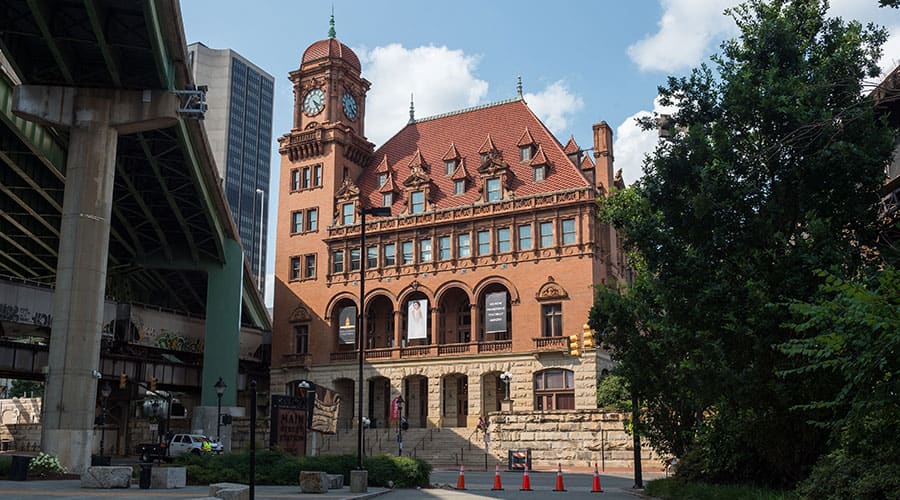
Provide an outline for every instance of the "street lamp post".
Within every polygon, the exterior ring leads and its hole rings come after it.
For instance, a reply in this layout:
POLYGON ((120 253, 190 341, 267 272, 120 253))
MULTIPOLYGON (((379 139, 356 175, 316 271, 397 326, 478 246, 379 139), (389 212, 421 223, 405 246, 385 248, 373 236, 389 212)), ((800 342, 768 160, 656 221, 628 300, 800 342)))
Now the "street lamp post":
POLYGON ((257 284, 260 294, 264 294, 262 279, 263 267, 263 226, 265 211, 265 192, 261 189, 257 188, 255 193, 261 195, 259 225, 260 225, 259 234, 258 262, 257 277, 257 284))
POLYGON ((500 379, 504 382, 505 386, 505 396, 504 401, 510 401, 510 385, 512 374, 510 371, 506 371, 500 374, 500 379))
POLYGON ((101 431, 100 450, 100 456, 104 457, 105 432, 105 428, 107 416, 107 403, 112 390, 108 382, 105 381, 101 389, 102 403, 101 431))
POLYGON ((403 415, 403 408, 404 400, 400 394, 397 401, 398 413, 398 438, 397 436, 398 444, 398 456, 402 456, 403 445, 402 438, 403 423, 405 422, 403 415))
POLYGON ((221 427, 221 403, 223 395, 227 386, 223 380, 220 376, 218 380, 214 386, 217 396, 217 440, 221 443, 221 435, 220 431, 221 427))
POLYGON ((358 418, 357 469, 363 469, 363 397, 363 367, 365 355, 366 336, 365 323, 365 276, 367 255, 366 246, 366 215, 370 215, 383 217, 390 216, 390 207, 371 207, 359 210, 361 218, 360 247, 360 266, 359 294, 358 323, 358 333, 357 337, 358 345, 358 405, 357 410, 358 418))

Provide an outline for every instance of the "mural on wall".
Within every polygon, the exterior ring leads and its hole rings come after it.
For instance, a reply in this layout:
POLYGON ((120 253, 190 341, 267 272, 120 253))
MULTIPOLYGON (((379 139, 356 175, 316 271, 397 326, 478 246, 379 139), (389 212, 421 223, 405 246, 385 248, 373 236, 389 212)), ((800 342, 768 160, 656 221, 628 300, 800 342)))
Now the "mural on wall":
POLYGON ((196 353, 202 353, 204 346, 204 336, 205 326, 203 320, 136 307, 131 308, 131 319, 133 327, 133 334, 132 343, 149 347, 177 351, 196 353))

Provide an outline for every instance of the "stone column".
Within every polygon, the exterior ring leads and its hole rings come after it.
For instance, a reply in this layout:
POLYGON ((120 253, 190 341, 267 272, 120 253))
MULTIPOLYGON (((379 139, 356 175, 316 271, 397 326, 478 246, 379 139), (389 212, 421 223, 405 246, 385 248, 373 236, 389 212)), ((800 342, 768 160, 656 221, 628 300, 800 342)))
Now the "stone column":
POLYGON ((172 126, 176 124, 177 99, 174 95, 158 91, 132 91, 25 85, 14 89, 12 110, 19 117, 46 125, 69 129, 69 145, 54 298, 53 315, 42 423, 41 445, 43 450, 56 456, 69 471, 81 474, 90 463, 97 392, 97 379, 93 374, 99 367, 101 332, 108 257, 108 248, 118 135, 172 126))
POLYGON ((430 317, 431 325, 429 329, 430 335, 430 344, 438 344, 439 328, 438 308, 433 306, 430 310, 430 317))
POLYGON ((470 323, 471 327, 470 336, 470 342, 479 342, 480 340, 478 337, 478 332, 480 328, 480 324, 478 312, 477 301, 476 303, 470 304, 470 323))
POLYGON ((398 309, 393 312, 394 316, 394 335, 395 339, 394 346, 398 348, 402 346, 401 342, 402 338, 401 313, 398 309))

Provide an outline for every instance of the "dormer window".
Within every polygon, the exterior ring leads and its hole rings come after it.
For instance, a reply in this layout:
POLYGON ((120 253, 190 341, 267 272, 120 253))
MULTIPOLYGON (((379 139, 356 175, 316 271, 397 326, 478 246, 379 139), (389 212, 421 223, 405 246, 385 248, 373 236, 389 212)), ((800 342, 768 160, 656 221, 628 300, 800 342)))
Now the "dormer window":
POLYGON ((533 168, 533 180, 536 182, 541 182, 545 179, 546 173, 546 169, 544 165, 539 165, 534 167, 533 168))
POLYGON ((384 186, 386 183, 388 178, 388 174, 386 173, 379 173, 377 178, 378 186, 379 188, 384 186))
POLYGON ((481 162, 483 164, 487 162, 489 158, 489 154, 485 152, 480 154, 481 162))
POLYGON ((445 163, 445 173, 449 176, 453 174, 457 166, 457 160, 453 159, 451 160, 446 160, 445 163))
POLYGON ((393 203, 393 194, 392 192, 382 193, 382 206, 385 207, 391 207, 393 203))
POLYGON ((501 198, 501 186, 499 178, 490 178, 486 180, 486 202, 499 201, 501 198))
POLYGON ((353 224, 354 220, 354 207, 353 203, 346 203, 342 205, 342 225, 349 225, 353 224))
POLYGON ((520 147, 520 162, 526 162, 531 160, 533 153, 533 149, 531 145, 525 145, 520 147))
POLYGON ((454 195, 460 195, 464 194, 465 190, 465 181, 464 179, 454 180, 454 195))
POLYGON ((411 213, 414 214, 423 213, 425 209, 425 200, 423 191, 414 191, 410 193, 410 203, 411 213))

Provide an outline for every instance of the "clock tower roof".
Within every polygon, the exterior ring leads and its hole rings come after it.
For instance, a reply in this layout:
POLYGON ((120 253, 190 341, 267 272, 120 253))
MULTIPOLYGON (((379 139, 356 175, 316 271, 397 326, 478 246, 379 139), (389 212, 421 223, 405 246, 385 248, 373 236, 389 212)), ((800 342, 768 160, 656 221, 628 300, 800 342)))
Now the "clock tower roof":
POLYGON ((341 59, 346 62, 357 71, 361 71, 361 65, 358 56, 346 45, 342 43, 336 38, 327 38, 313 43, 306 49, 302 57, 301 66, 320 59, 331 58, 341 59))

